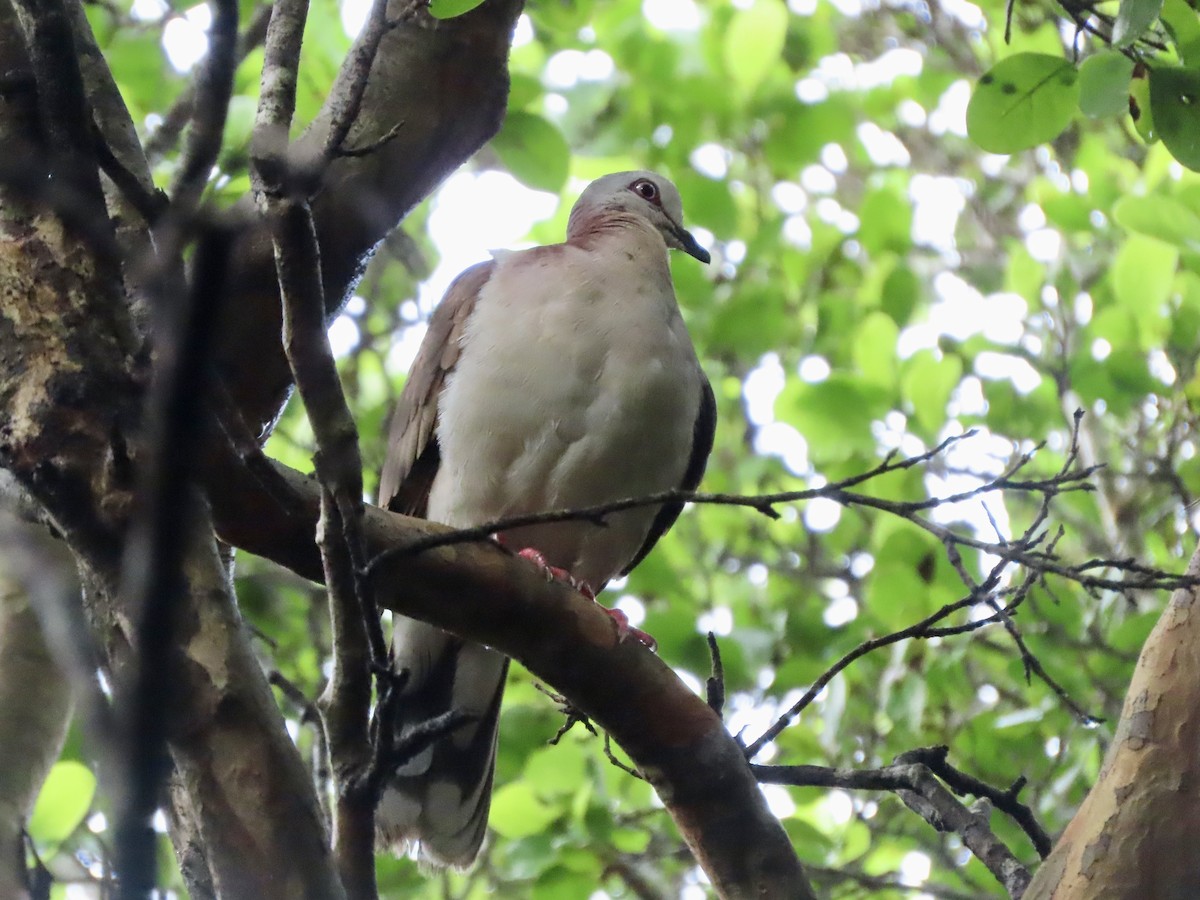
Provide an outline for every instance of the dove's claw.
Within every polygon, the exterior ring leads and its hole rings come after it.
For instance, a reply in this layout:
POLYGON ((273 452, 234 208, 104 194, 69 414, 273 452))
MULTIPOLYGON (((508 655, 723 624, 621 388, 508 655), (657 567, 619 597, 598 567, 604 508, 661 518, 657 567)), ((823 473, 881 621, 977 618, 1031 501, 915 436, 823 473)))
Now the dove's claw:
MULTIPOLYGON (((531 562, 545 574, 547 581, 556 580, 567 584, 591 601, 596 602, 595 591, 585 582, 576 578, 567 570, 551 565, 540 551, 534 548, 523 548, 517 555, 531 562)), ((612 609, 601 606, 602 610, 613 619, 617 627, 619 640, 623 641, 630 636, 654 652, 658 644, 651 635, 629 624, 627 615, 618 609, 612 609)))
POLYGON ((531 562, 543 572, 547 581, 556 580, 566 583, 583 594, 581 583, 570 574, 567 570, 551 565, 540 551, 534 548, 525 548, 519 551, 517 555, 531 562))
POLYGON ((600 608, 616 623, 619 640, 623 641, 627 638, 631 637, 647 647, 652 651, 656 650, 657 642, 651 635, 629 624, 628 616, 618 608, 608 608, 601 606, 600 608))

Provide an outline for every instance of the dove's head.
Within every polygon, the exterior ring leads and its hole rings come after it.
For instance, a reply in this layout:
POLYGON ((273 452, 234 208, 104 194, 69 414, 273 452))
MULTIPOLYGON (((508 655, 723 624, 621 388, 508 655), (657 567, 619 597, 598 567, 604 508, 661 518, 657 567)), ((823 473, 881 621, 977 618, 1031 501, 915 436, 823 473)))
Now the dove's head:
POLYGON ((681 250, 706 264, 710 262, 711 256, 682 225, 682 202, 677 187, 667 179, 650 171, 630 171, 611 174, 594 181, 584 190, 571 211, 568 232, 572 232, 577 225, 607 212, 630 213, 643 218, 659 231, 668 247, 681 250))

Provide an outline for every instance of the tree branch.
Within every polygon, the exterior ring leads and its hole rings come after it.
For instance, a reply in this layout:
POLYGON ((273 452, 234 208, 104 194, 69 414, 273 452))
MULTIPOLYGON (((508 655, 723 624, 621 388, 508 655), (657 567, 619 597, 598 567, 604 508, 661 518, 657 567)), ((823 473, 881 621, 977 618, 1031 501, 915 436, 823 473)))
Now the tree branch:
MULTIPOLYGON (((320 272, 320 253, 307 196, 287 160, 287 139, 294 110, 300 47, 308 7, 307 0, 281 0, 268 28, 261 94, 253 143, 252 176, 262 215, 270 228, 283 305, 283 347, 316 439, 316 467, 323 484, 318 542, 329 597, 335 670, 322 700, 334 783, 333 838, 335 864, 349 896, 366 900, 377 896, 374 863, 376 793, 368 772, 374 759, 368 727, 372 666, 380 681, 380 710, 390 709, 390 664, 375 602, 364 583, 362 463, 356 426, 346 402, 325 327, 326 306, 320 272)), ((378 1, 372 15, 375 41, 360 45, 359 78, 364 83, 382 31, 383 2, 378 1)), ((391 748, 391 725, 385 722, 375 732, 391 748)), ((346 114, 357 115, 358 101, 346 114)), ((352 96, 361 102, 362 86, 352 96)))
MULTIPOLYGON (((440 547, 416 556, 395 556, 378 567, 374 581, 380 605, 500 650, 564 693, 576 707, 612 734, 660 795, 693 852, 723 897, 801 898, 813 896, 785 833, 766 807, 741 750, 705 701, 691 692, 663 662, 635 641, 620 642, 612 619, 568 587, 547 580, 529 563, 489 543, 440 547)), ((312 480, 269 460, 255 465, 214 457, 207 477, 211 500, 222 538, 319 581, 320 559, 311 538, 319 507, 319 486, 312 480)), ((367 507, 363 528, 369 551, 376 553, 428 535, 448 532, 444 526, 367 507)))
MULTIPOLYGON (((361 104, 348 136, 351 147, 371 146, 402 120, 406 126, 371 154, 332 158, 311 207, 322 256, 321 271, 327 312, 340 307, 378 242, 447 175, 497 131, 506 106, 508 82, 506 62, 511 33, 522 6, 521 0, 488 0, 465 16, 435 21, 417 0, 391 0, 388 5, 389 26, 379 45, 361 104)), ((234 288, 224 300, 220 366, 230 397, 253 432, 265 436, 288 394, 292 377, 279 341, 282 317, 272 247, 265 227, 248 215, 245 235, 240 236, 231 261, 234 288)), ((336 81, 324 110, 288 155, 291 160, 321 160, 335 122, 358 80, 349 62, 336 81)), ((348 59, 355 59, 369 34, 360 36, 348 59)))
POLYGON ((929 750, 918 750, 898 756, 893 765, 871 770, 834 769, 817 766, 752 766, 757 778, 764 783, 848 789, 887 790, 896 793, 905 804, 939 831, 956 833, 1015 900, 1021 897, 1029 883, 1030 875, 992 831, 989 825, 990 800, 975 809, 967 809, 937 778, 925 763, 929 750))
POLYGON ((200 68, 196 83, 196 94, 186 148, 174 183, 170 192, 175 213, 185 222, 196 208, 220 149, 237 63, 238 33, 238 5, 236 0, 213 0, 214 15, 208 38, 208 52, 200 68))

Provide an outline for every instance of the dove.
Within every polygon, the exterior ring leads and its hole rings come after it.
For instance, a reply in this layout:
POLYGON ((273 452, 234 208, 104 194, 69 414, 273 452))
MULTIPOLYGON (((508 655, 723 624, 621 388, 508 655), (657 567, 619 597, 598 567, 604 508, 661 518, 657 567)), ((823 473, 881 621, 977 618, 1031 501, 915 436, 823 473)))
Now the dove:
MULTIPOLYGON (((653 172, 637 171, 606 175, 587 186, 570 212, 565 243, 493 253, 493 259, 470 267, 453 282, 435 311, 391 420, 386 461, 381 474, 379 503, 389 509, 458 527, 476 526, 518 515, 577 508, 699 485, 713 443, 716 405, 677 304, 667 253, 674 248, 708 264, 710 255, 682 225, 682 201, 675 185, 653 172)), ((395 668, 402 672, 398 734, 454 708, 472 717, 398 768, 377 808, 380 841, 438 865, 466 867, 475 859, 486 833, 507 659, 502 654, 417 621, 397 616, 392 625, 395 668)), ((496 538, 592 596, 637 565, 680 515, 682 502, 613 512, 602 526, 590 521, 558 521, 507 530, 496 538)), ((629 630, 618 613, 618 630, 629 630)))

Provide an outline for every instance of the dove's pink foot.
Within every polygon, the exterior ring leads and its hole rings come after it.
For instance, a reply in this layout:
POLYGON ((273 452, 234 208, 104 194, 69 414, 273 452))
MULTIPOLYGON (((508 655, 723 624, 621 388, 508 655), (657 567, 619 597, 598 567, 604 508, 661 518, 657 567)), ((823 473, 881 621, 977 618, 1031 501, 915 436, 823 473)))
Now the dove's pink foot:
POLYGON ((534 548, 525 548, 518 551, 517 555, 531 562, 543 572, 547 580, 556 580, 567 584, 576 590, 593 600, 595 599, 594 592, 582 582, 576 579, 566 570, 549 564, 542 553, 534 548))
MULTIPOLYGON (((588 599, 596 603, 595 591, 585 582, 577 579, 566 570, 549 564, 542 553, 534 548, 525 548, 518 551, 518 555, 531 562, 545 573, 548 580, 557 580, 569 585, 588 599)), ((651 635, 629 624, 627 615, 618 609, 612 609, 601 606, 601 610, 611 618, 617 626, 618 636, 621 642, 630 636, 653 651, 657 649, 657 642, 651 635)))
POLYGON ((619 640, 624 641, 627 637, 631 637, 651 650, 656 651, 657 643, 653 636, 629 624, 628 617, 624 612, 616 608, 609 608, 601 606, 602 611, 615 621, 617 627, 619 640))

